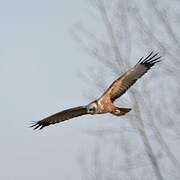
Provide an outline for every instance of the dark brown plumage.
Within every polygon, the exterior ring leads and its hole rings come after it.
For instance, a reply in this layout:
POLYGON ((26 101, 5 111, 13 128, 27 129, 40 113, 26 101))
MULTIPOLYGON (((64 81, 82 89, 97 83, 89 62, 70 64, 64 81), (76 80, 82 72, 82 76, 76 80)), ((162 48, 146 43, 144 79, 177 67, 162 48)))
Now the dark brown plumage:
POLYGON ((35 123, 31 126, 35 129, 41 129, 45 127, 46 126, 64 121, 78 116, 89 114, 93 115, 96 114, 110 113, 117 116, 125 115, 127 113, 132 109, 128 108, 123 108, 114 106, 113 102, 118 98, 124 94, 137 80, 141 77, 153 66, 160 61, 161 56, 158 56, 158 53, 155 53, 155 55, 152 51, 148 56, 144 58, 142 57, 135 66, 126 72, 111 84, 109 88, 105 91, 101 97, 85 106, 81 106, 65 110, 48 117, 39 121, 35 123))
POLYGON ((147 57, 143 59, 143 56, 136 65, 125 73, 112 83, 112 84, 107 90, 107 91, 103 94, 107 96, 108 95, 110 96, 112 101, 113 101, 118 98, 126 92, 133 84, 149 70, 152 66, 160 61, 159 59, 162 57, 158 56, 157 57, 158 53, 155 54, 154 55, 152 51, 147 57))
POLYGON ((84 106, 81 106, 77 107, 65 110, 57 113, 37 122, 30 127, 34 127, 34 129, 38 129, 36 128, 42 129, 42 128, 51 124, 53 124, 61 122, 72 118, 75 117, 87 114, 87 108, 84 106))

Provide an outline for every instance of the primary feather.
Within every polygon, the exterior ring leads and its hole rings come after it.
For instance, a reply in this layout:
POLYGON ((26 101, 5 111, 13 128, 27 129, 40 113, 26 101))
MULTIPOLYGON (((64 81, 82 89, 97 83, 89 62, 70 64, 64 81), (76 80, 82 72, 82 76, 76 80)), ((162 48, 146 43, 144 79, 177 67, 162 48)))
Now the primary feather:
POLYGON ((61 122, 75 117, 87 114, 87 110, 86 106, 80 106, 78 107, 77 107, 65 110, 57 113, 41 120, 37 122, 30 127, 33 127, 35 129, 41 129, 45 127, 45 126, 49 126, 49 125, 61 122))
POLYGON ((126 92, 133 84, 149 70, 152 66, 160 61, 161 56, 158 56, 158 53, 153 54, 153 51, 145 58, 142 57, 136 65, 121 76, 121 77, 114 81, 104 94, 104 96, 108 95, 112 101, 112 102, 114 101, 126 92))

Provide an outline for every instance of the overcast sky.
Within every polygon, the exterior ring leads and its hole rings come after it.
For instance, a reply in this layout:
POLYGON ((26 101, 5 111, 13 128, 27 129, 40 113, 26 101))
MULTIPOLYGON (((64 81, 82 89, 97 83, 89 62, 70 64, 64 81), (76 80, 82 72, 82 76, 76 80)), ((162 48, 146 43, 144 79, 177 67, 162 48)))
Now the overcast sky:
MULTIPOLYGON (((101 144, 101 139, 89 132, 106 129, 111 131, 113 127, 117 129, 119 136, 119 129, 123 129, 125 133, 124 128, 128 122, 110 115, 92 116, 89 115, 81 117, 45 128, 41 131, 35 131, 29 127, 32 121, 36 121, 64 109, 89 103, 89 96, 99 97, 101 91, 97 90, 93 84, 97 78, 104 77, 103 82, 104 87, 110 84, 111 81, 117 76, 106 67, 96 62, 95 58, 87 54, 75 39, 72 34, 72 30, 80 24, 85 24, 86 27, 92 27, 97 37, 102 38, 107 33, 102 31, 102 26, 96 18, 96 10, 92 12, 92 6, 85 0, 33 0, 29 1, 21 0, 8 0, 0 2, 0 99, 0 180, 75 180, 88 179, 82 174, 92 173, 94 167, 89 167, 89 172, 85 172, 80 163, 80 160, 83 156, 91 166, 91 156, 97 147, 101 147, 108 152, 116 151, 117 147, 109 145, 112 139, 104 138, 101 144), (83 73, 90 74, 91 78, 91 83, 89 80, 83 81, 83 73), (97 69, 93 69, 98 64, 97 69)), ((141 152, 138 148, 138 142, 131 130, 125 138, 137 148, 133 151, 141 152)), ((134 48, 133 57, 140 48, 134 48)), ((92 36, 82 39, 89 45, 87 39, 92 36)), ((110 153, 110 158, 117 155, 110 153)), ((129 103, 126 107, 132 107, 129 103)), ((106 160, 105 155, 101 157, 106 160)), ((117 150, 119 156, 121 152, 117 150)))
MULTIPOLYGON (((88 103, 88 99, 82 95, 82 80, 78 78, 78 73, 82 71, 92 64, 93 59, 86 55, 78 46, 72 37, 70 32, 74 24, 81 22, 89 18, 88 5, 85 0, 33 0, 29 1, 19 0, 8 0, 0 2, 0 80, 1 84, 0 93, 0 118, 1 122, 0 131, 0 179, 5 180, 39 180, 80 179, 81 170, 79 169, 78 158, 79 154, 84 153, 93 143, 93 138, 87 136, 83 131, 94 126, 89 117, 84 117, 39 131, 34 131, 28 127, 31 121, 35 121, 58 111, 74 106, 88 103)), ((97 127, 100 123, 95 118, 91 118, 95 123, 97 127)))

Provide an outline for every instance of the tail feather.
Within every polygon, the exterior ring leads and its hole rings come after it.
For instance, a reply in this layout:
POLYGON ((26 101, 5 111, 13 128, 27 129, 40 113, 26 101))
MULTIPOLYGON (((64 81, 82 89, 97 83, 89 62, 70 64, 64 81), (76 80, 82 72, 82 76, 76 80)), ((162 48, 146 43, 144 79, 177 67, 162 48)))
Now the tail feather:
POLYGON ((123 116, 124 115, 130 111, 131 111, 131 108, 122 108, 116 107, 116 109, 112 112, 111 113, 116 116, 123 116))
POLYGON ((120 112, 120 115, 124 115, 132 110, 130 109, 132 108, 119 108, 120 112))

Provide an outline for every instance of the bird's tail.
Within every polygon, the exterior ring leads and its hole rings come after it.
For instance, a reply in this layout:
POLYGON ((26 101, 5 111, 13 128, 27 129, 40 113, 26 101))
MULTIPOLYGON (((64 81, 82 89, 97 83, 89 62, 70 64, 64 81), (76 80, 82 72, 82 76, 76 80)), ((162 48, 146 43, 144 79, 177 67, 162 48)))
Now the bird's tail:
POLYGON ((130 109, 132 108, 119 108, 120 112, 119 116, 120 115, 124 115, 132 110, 130 109))

